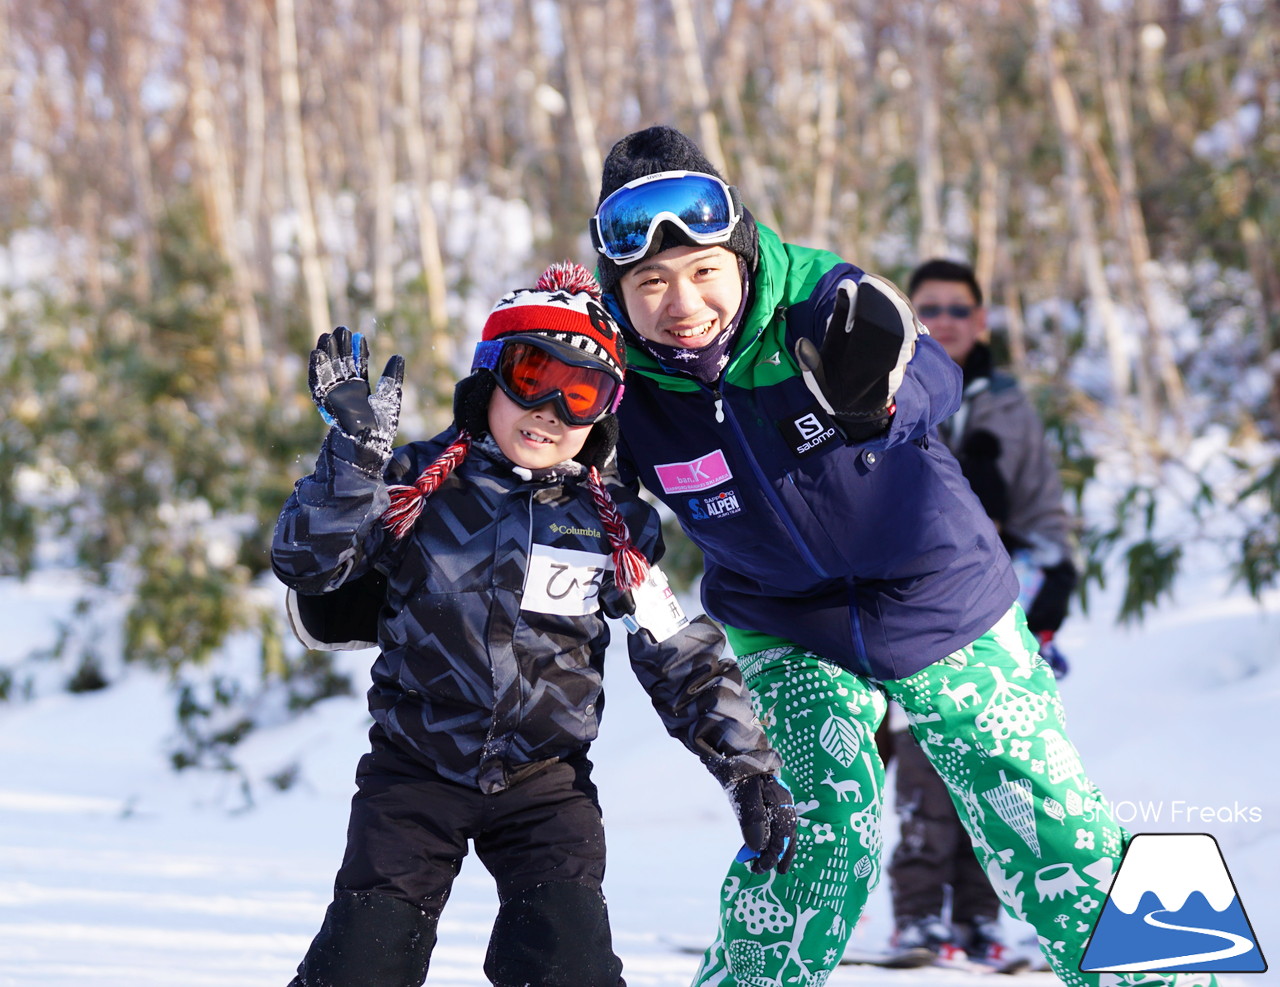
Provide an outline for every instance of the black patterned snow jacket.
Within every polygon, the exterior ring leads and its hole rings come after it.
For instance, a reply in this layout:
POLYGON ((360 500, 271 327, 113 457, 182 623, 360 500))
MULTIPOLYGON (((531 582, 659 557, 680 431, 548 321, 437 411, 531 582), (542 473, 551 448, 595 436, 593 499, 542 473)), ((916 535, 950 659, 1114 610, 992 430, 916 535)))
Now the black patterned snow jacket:
MULTIPOLYGON (((277 522, 272 549, 273 570, 285 584, 306 595, 331 591, 375 568, 385 575, 388 589, 378 622, 379 655, 372 668, 369 707, 374 719, 394 741, 448 779, 490 793, 504 789, 547 763, 584 750, 597 735, 602 696, 602 666, 610 634, 604 615, 621 616, 624 604, 613 582, 609 545, 584 475, 525 480, 497 453, 479 443, 427 501, 416 526, 398 543, 379 520, 389 503, 388 484, 412 483, 458 434, 452 428, 433 439, 400 447, 380 475, 378 457, 331 428, 312 474, 298 481, 277 522)), ((644 630, 628 635, 631 666, 671 735, 695 753, 724 787, 752 774, 777 772, 781 764, 755 717, 736 662, 723 656, 724 635, 706 616, 700 616, 659 644, 644 630)), ((663 550, 657 512, 613 478, 605 477, 609 491, 645 558, 655 562, 663 550)))

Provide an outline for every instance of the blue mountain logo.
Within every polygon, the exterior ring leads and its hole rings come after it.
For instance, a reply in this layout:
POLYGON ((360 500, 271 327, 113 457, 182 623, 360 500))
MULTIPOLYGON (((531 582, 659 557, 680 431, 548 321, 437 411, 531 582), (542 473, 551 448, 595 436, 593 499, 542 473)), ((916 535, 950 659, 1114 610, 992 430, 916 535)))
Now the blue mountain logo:
POLYGON ((1130 842, 1078 968, 1083 972, 1207 972, 1262 973, 1268 968, 1215 839, 1209 834, 1137 834, 1130 842))

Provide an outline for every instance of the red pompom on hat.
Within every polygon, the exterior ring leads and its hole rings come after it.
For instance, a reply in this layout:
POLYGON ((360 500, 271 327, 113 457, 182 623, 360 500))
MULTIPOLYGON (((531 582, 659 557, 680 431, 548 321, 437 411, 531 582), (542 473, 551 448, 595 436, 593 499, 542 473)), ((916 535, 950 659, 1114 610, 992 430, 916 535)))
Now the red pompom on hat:
MULTIPOLYGON (((592 274, 584 266, 566 261, 549 266, 533 288, 517 289, 500 299, 482 329, 482 342, 515 335, 538 335, 588 355, 622 380, 625 374, 625 344, 617 325, 600 303, 601 288, 592 274)), ((423 512, 425 501, 469 455, 472 439, 462 412, 471 403, 461 395, 484 396, 476 405, 487 405, 490 390, 476 390, 492 377, 478 371, 460 383, 455 398, 455 419, 461 427, 453 443, 411 484, 389 485, 390 505, 381 518, 397 540, 404 538, 413 528, 423 512)), ((649 562, 634 545, 625 520, 611 498, 597 464, 588 465, 587 482, 606 533, 614 563, 616 584, 624 593, 640 585, 649 573, 649 562)), ((607 443, 598 450, 602 458, 611 453, 617 430, 607 431, 610 415, 594 429, 606 429, 607 443)), ((477 422, 477 434, 483 430, 484 421, 477 422)), ((476 411, 475 418, 483 418, 488 412, 476 411)))
POLYGON ((593 275, 581 265, 566 261, 551 265, 532 288, 515 289, 498 301, 483 327, 481 337, 484 342, 515 334, 543 336, 573 346, 602 363, 621 380, 625 373, 625 344, 618 326, 600 303, 601 289, 593 275))

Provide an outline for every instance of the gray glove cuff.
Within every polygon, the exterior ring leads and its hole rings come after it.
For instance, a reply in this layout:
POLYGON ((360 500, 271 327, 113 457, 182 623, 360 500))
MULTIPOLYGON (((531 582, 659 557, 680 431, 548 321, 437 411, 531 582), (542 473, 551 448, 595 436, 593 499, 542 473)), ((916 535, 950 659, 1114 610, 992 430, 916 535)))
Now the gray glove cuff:
POLYGON ((760 774, 775 775, 781 770, 782 762, 780 755, 771 747, 726 757, 703 758, 703 762, 711 773, 726 791, 745 778, 760 774))
POLYGON ((335 425, 327 433, 326 439, 330 452, 335 458, 351 465, 367 475, 380 478, 390 457, 390 443, 386 443, 387 448, 385 452, 377 445, 367 443, 356 437, 351 436, 335 425))

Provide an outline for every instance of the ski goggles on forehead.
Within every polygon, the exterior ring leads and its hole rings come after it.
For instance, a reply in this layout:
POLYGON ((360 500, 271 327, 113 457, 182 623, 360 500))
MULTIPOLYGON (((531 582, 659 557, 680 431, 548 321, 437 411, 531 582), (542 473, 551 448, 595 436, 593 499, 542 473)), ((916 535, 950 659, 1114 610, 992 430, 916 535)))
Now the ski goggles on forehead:
POLYGON ((602 201, 590 223, 593 244, 600 253, 616 263, 624 264, 642 258, 650 248, 655 231, 662 222, 671 222, 685 233, 694 244, 701 246, 724 244, 743 215, 735 190, 714 176, 688 171, 668 171, 646 176, 626 184, 602 201))
POLYGON ((510 399, 523 408, 532 409, 551 402, 561 419, 571 426, 591 426, 606 414, 615 412, 621 400, 624 388, 620 380, 585 354, 578 355, 575 347, 536 337, 510 337, 478 343, 471 370, 488 369, 493 373, 499 387, 510 399))

